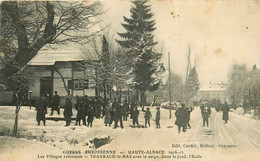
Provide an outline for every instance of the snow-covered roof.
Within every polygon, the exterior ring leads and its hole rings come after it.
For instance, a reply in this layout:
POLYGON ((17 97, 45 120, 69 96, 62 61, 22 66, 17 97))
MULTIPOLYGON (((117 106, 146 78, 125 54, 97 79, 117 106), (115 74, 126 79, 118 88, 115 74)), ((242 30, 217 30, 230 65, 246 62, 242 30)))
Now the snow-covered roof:
POLYGON ((28 61, 28 65, 54 65, 56 61, 57 62, 76 61, 82 61, 84 60, 84 56, 81 51, 75 50, 41 50, 43 51, 39 51, 37 55, 29 62, 28 61))
POLYGON ((221 83, 219 84, 209 84, 201 87, 198 91, 202 91, 200 92, 205 91, 225 91, 226 89, 226 85, 221 83))
MULTIPOLYGON (((27 65, 33 66, 37 66, 54 65, 56 61, 57 62, 69 62, 74 61, 93 60, 99 60, 99 59, 96 52, 91 45, 91 43, 83 45, 75 44, 76 43, 71 43, 67 45, 54 45, 51 47, 45 47, 38 52, 37 55, 28 62, 27 65)), ((102 50, 102 41, 101 36, 95 40, 97 45, 96 47, 98 51, 102 50)))

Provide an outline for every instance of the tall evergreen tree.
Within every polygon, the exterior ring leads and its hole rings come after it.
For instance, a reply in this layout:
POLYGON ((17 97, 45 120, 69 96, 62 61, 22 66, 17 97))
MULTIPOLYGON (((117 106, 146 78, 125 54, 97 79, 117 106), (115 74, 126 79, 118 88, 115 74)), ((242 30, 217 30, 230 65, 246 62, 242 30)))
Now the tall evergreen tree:
POLYGON ((196 67, 193 67, 190 72, 188 78, 186 86, 186 96, 188 100, 192 98, 196 95, 198 90, 199 90, 199 87, 200 83, 199 85, 198 75, 196 69, 196 67))
POLYGON ((144 94, 146 90, 153 91, 159 88, 160 81, 156 76, 159 65, 159 60, 161 57, 161 53, 155 52, 153 47, 158 43, 154 41, 154 36, 152 33, 155 29, 155 22, 152 18, 153 14, 151 11, 151 5, 148 4, 149 0, 136 0, 131 2, 134 4, 130 10, 131 14, 131 18, 124 18, 125 23, 121 25, 126 29, 126 33, 117 33, 123 40, 116 40, 122 47, 127 49, 127 53, 130 59, 133 63, 134 85, 135 89, 139 91, 141 95, 141 105, 143 105, 143 100, 144 94))

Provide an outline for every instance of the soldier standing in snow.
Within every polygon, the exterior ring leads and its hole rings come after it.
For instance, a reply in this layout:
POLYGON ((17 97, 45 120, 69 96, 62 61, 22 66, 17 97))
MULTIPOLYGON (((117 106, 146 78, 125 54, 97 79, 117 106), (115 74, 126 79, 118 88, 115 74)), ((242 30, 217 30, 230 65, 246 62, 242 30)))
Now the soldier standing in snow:
POLYGON ((155 123, 156 121, 156 128, 160 128, 160 108, 159 107, 155 108, 157 109, 155 123))
POLYGON ((111 119, 111 123, 110 123, 111 125, 113 121, 116 122, 117 118, 116 114, 116 110, 118 105, 118 103, 116 99, 117 98, 114 98, 114 102, 112 104, 111 119))
POLYGON ((66 122, 66 125, 64 126, 69 126, 71 121, 72 113, 72 103, 70 99, 68 98, 67 97, 65 101, 64 114, 64 118, 66 122))
POLYGON ((203 126, 204 128, 206 122, 208 128, 209 124, 209 121, 208 120, 210 116, 210 112, 209 108, 204 108, 204 110, 202 114, 203 120, 203 126))
POLYGON ((203 114, 205 108, 204 104, 201 104, 200 106, 201 114, 203 114))
POLYGON ((59 116, 60 114, 60 107, 59 109, 60 101, 60 97, 57 93, 57 91, 55 91, 55 94, 52 99, 52 106, 51 115, 50 113, 51 117, 53 115, 53 111, 56 110, 59 116))
POLYGON ((108 101, 106 101, 105 110, 104 108, 105 117, 104 122, 106 127, 108 123, 109 125, 110 126, 111 126, 110 122, 111 124, 111 113, 112 109, 110 105, 110 102, 108 101))
POLYGON ((83 121, 83 125, 86 125, 86 116, 87 116, 90 109, 90 101, 87 95, 85 95, 84 102, 84 114, 83 121))
POLYGON ((38 126, 40 125, 40 121, 43 121, 44 127, 46 124, 45 113, 46 115, 47 111, 46 104, 42 98, 40 97, 36 107, 37 114, 36 115, 36 121, 38 122, 38 126))
POLYGON ((76 107, 77 112, 76 119, 76 124, 75 125, 79 124, 80 127, 80 123, 82 119, 83 121, 83 125, 84 123, 85 115, 85 111, 84 102, 83 98, 78 98, 77 109, 76 107))
POLYGON ((129 108, 129 104, 128 106, 127 100, 124 100, 122 111, 123 113, 123 120, 126 121, 127 121, 128 114, 129 108))
POLYGON ((102 102, 101 97, 96 97, 95 108, 94 107, 95 112, 95 116, 96 118, 100 118, 101 116, 101 110, 102 102))
POLYGON ((138 118, 139 114, 139 110, 138 112, 137 108, 133 108, 132 115, 131 113, 133 121, 133 126, 134 128, 136 123, 139 128, 139 125, 138 118))
POLYGON ((88 122, 87 126, 90 127, 88 126, 92 127, 93 122, 94 118, 94 107, 92 104, 89 111, 88 110, 88 115, 87 122, 88 122))
POLYGON ((225 124, 226 124, 229 118, 229 117, 228 113, 230 109, 228 105, 227 106, 227 102, 226 101, 223 107, 223 114, 222 118, 225 122, 225 124))
POLYGON ((147 122, 150 128, 150 119, 152 116, 151 112, 149 108, 147 108, 145 112, 144 119, 145 117, 145 126, 147 129, 147 122))
POLYGON ((178 132, 179 134, 181 130, 181 126, 183 128, 183 132, 186 132, 185 128, 186 124, 186 119, 187 115, 185 109, 185 104, 181 104, 181 108, 178 109, 175 113, 176 119, 175 123, 178 127, 178 132))

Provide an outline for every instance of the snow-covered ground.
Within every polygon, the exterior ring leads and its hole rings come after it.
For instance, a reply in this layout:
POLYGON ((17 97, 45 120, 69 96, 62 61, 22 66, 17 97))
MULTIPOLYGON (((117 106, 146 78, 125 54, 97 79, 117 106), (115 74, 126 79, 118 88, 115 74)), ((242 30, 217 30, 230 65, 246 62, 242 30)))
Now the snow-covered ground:
MULTIPOLYGON (((57 121, 47 120, 46 126, 41 125, 37 127, 36 116, 36 111, 27 107, 22 107, 19 116, 19 139, 5 136, 12 133, 14 118, 14 111, 15 107, 9 106, 4 106, 0 108, 0 161, 19 160, 59 160, 52 158, 46 158, 46 155, 63 155, 64 150, 81 150, 83 154, 87 150, 94 150, 93 144, 89 141, 96 137, 106 137, 110 136, 111 142, 97 149, 98 150, 116 150, 117 155, 130 155, 130 150, 139 150, 143 151, 152 150, 164 150, 166 156, 171 156, 171 158, 162 158, 162 155, 149 154, 150 158, 132 159, 116 159, 119 160, 174 160, 172 152, 176 157, 185 155, 189 158, 180 158, 177 160, 196 160, 207 161, 211 160, 218 161, 255 161, 260 160, 260 121, 255 120, 245 116, 230 112, 230 119, 227 125, 222 122, 222 113, 218 113, 213 110, 210 119, 210 127, 202 127, 202 120, 199 108, 196 108, 191 114, 191 128, 187 132, 178 134, 177 128, 174 124, 175 120, 174 111, 172 111, 172 118, 169 120, 169 110, 161 109, 161 128, 157 129, 155 125, 155 115, 156 111, 155 107, 151 109, 152 115, 151 128, 131 128, 132 120, 124 121, 124 129, 119 128, 115 129, 111 126, 104 126, 104 119, 95 119, 92 128, 84 126, 75 126, 75 119, 69 127, 65 127, 65 121, 57 121), (45 158, 40 159, 38 155, 44 155, 45 158), (180 147, 172 147, 180 143, 180 147), (229 148, 225 147, 230 145, 235 147, 229 148), (195 158, 191 158, 191 155, 198 156, 195 158), (201 144, 207 147, 200 147, 201 144), (184 147, 190 145, 192 147, 184 147), (212 144, 215 148, 211 148, 212 144)), ((139 123, 144 126, 144 114, 140 109, 139 123)), ((95 160, 88 155, 86 158, 76 160, 95 160)), ((55 112, 53 117, 63 117, 62 110, 60 116, 55 112)), ((115 159, 107 159, 98 158, 97 160, 115 160, 115 159)), ((50 110, 46 116, 50 118, 50 110)), ((76 116, 76 110, 72 113, 76 116)), ((60 160, 67 160, 63 158, 60 160)), ((69 160, 75 160, 70 158, 69 160)))

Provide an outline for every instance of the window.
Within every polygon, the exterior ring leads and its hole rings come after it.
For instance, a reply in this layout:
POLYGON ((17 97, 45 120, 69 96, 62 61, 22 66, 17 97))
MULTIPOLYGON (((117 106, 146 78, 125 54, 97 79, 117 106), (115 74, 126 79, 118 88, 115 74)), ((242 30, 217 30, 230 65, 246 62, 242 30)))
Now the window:
POLYGON ((74 88, 72 89, 76 90, 88 89, 89 80, 85 79, 86 80, 77 79, 73 79, 75 80, 68 80, 68 88, 70 89, 74 88))

